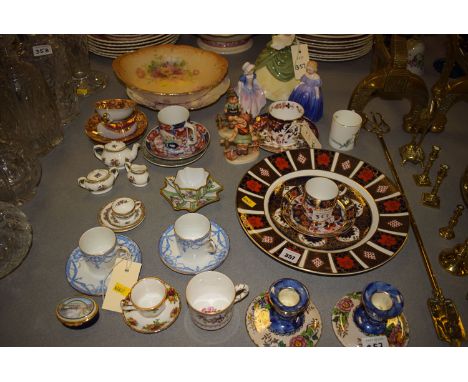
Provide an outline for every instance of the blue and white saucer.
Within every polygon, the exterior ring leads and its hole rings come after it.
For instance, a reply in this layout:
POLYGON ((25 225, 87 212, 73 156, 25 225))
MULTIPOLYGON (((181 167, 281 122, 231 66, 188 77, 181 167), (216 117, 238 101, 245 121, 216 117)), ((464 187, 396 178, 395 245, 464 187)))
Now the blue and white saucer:
MULTIPOLYGON (((106 291, 107 287, 106 283, 110 281, 108 277, 106 281, 107 275, 100 276, 90 272, 85 264, 82 251, 78 247, 74 249, 69 258, 66 265, 66 277, 71 286, 78 291, 87 295, 101 296, 106 291)), ((133 262, 141 263, 141 252, 137 244, 126 236, 116 234, 118 245, 126 247, 129 251, 133 262)))
POLYGON ((212 237, 217 249, 215 253, 207 253, 204 255, 195 257, 191 256, 184 256, 180 254, 177 245, 173 225, 169 226, 162 235, 159 242, 159 251, 161 259, 165 265, 176 272, 184 274, 194 274, 215 269, 220 266, 227 256, 229 251, 229 239, 225 231, 217 224, 211 221, 211 227, 212 237))

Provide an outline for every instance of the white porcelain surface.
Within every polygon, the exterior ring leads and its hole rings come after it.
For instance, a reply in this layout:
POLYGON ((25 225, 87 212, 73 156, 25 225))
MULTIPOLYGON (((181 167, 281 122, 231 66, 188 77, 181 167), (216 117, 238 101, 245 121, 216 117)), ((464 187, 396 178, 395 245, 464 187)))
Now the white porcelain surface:
POLYGON ((134 213, 136 209, 140 207, 141 206, 141 202, 140 201, 136 201, 131 198, 127 197, 120 197, 122 198, 117 198, 112 204, 112 212, 118 217, 126 217, 134 213))
POLYGON ((164 311, 165 305, 164 303, 167 296, 167 292, 165 284, 160 279, 153 277, 150 277, 139 280, 132 288, 129 297, 134 309, 139 310, 141 315, 145 317, 157 317, 164 311))
POLYGON ((335 149, 342 151, 348 151, 354 148, 356 137, 362 125, 362 119, 359 114, 351 110, 339 110, 333 115, 329 138, 329 144, 335 149))
POLYGON ((124 168, 126 162, 132 162, 136 158, 140 144, 136 143, 130 148, 126 146, 124 142, 118 141, 112 141, 104 145, 95 145, 93 149, 95 156, 100 160, 106 165, 110 167, 112 166, 120 169, 124 168))
POLYGON ((216 245, 211 237, 211 224, 208 218, 201 214, 197 213, 188 213, 178 218, 174 225, 175 236, 179 252, 185 256, 201 256, 207 253, 214 253, 216 250, 216 245))
POLYGON ((146 165, 137 164, 133 164, 126 162, 125 166, 127 173, 127 177, 132 184, 136 187, 143 187, 147 185, 149 181, 149 173, 146 165))
POLYGON ((96 169, 91 171, 86 177, 82 177, 78 178, 78 185, 94 194, 100 194, 105 193, 111 190, 114 183, 119 173, 117 167, 111 167, 108 169, 96 169))
POLYGON ((176 175, 175 182, 180 188, 193 189, 198 189, 206 185, 209 174, 204 168, 198 168, 186 167, 182 170, 179 170, 176 175))

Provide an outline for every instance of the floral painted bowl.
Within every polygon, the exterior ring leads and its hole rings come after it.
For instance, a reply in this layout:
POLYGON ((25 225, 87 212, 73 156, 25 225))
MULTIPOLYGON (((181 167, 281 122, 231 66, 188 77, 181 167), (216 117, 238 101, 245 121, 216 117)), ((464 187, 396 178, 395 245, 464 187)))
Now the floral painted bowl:
POLYGON ((119 79, 129 88, 157 95, 157 103, 169 104, 189 102, 199 98, 221 83, 227 74, 228 62, 225 58, 215 53, 184 45, 173 45, 169 44, 144 48, 118 57, 112 62, 113 69, 119 79))

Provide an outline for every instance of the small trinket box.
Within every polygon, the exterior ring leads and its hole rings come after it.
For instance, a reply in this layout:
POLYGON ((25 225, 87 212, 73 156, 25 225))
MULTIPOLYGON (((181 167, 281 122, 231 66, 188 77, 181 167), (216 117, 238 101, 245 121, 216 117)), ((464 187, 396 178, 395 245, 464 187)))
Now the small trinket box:
POLYGON ((64 299, 57 305, 56 312, 56 316, 61 323, 66 326, 73 329, 83 329, 93 325, 99 319, 99 308, 97 304, 93 299, 83 296, 78 296, 64 299))

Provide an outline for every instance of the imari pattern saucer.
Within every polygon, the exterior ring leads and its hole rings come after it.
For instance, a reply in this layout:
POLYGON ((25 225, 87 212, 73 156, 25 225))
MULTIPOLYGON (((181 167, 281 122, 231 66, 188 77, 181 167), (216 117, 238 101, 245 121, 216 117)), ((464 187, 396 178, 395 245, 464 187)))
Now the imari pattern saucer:
MULTIPOLYGON (((354 322, 353 318, 354 310, 361 304, 361 292, 354 292, 346 295, 339 300, 334 307, 332 313, 332 322, 333 330, 343 346, 351 347, 362 346, 361 338, 368 337, 372 337, 375 335, 366 334, 359 329, 354 322)), ((401 315, 388 320, 386 330, 384 334, 387 338, 389 347, 398 347, 407 346, 409 339, 409 326, 405 317, 402 313, 401 315)))
MULTIPOLYGON (((106 275, 99 276, 89 271, 82 256, 84 256, 79 247, 74 249, 69 258, 66 265, 66 277, 71 286, 78 291, 87 295, 101 296, 107 289, 107 283, 109 280, 106 275)), ((126 247, 129 251, 131 255, 131 261, 141 263, 141 252, 137 244, 132 240, 125 236, 117 234, 116 236, 118 245, 126 247)))
POLYGON ((287 335, 281 335, 274 333, 269 329, 270 321, 270 311, 272 308, 268 298, 268 293, 263 293, 253 299, 247 310, 246 317, 246 325, 248 333, 253 342, 258 346, 267 347, 311 347, 316 345, 321 335, 322 327, 322 323, 320 315, 317 309, 311 301, 310 302, 304 313, 304 322, 300 328, 295 332, 287 335))
POLYGON ((405 198, 385 175, 368 163, 343 153, 319 149, 301 149, 276 154, 264 159, 248 170, 239 183, 236 200, 238 218, 242 227, 251 240, 268 255, 288 266, 311 273, 326 275, 346 275, 362 273, 375 269, 395 257, 406 241, 409 229, 409 217, 405 198), (282 217, 281 208, 284 192, 305 182, 312 177, 326 177, 347 187, 347 194, 356 205, 356 219, 352 227, 332 237, 316 237, 305 235, 292 228, 282 217))
MULTIPOLYGON (((167 289, 167 298, 165 302, 165 308, 157 317, 151 318, 143 316, 138 310, 124 310, 122 313, 125 323, 133 330, 140 333, 147 334, 157 333, 166 329, 176 321, 180 313, 181 308, 180 305, 180 298, 178 292, 170 285, 164 282, 167 289)), ((122 302, 124 304, 129 302, 129 296, 122 302)))
POLYGON ((170 203, 174 210, 186 210, 190 212, 195 212, 204 206, 217 201, 220 199, 219 194, 223 189, 223 187, 209 176, 207 183, 207 192, 198 199, 183 197, 176 189, 174 185, 175 180, 174 176, 165 177, 165 186, 160 191, 161 195, 170 203))

